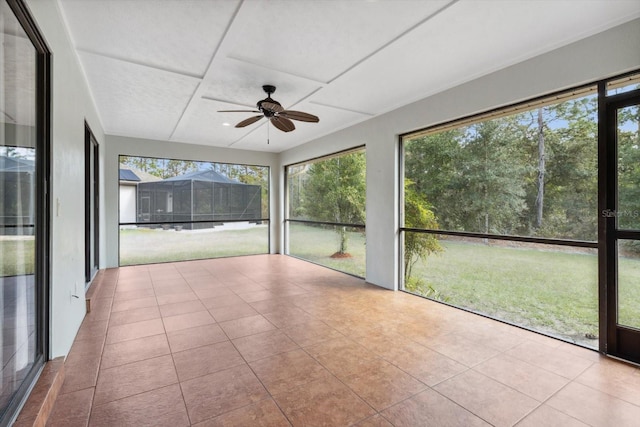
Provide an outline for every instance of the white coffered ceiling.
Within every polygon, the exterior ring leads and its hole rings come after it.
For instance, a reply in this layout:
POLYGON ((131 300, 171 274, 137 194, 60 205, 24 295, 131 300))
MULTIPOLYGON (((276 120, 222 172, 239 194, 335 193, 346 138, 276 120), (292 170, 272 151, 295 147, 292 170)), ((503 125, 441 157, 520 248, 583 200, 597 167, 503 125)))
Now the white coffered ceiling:
POLYGON ((156 139, 224 147, 279 152, 349 126, 472 79, 639 17, 640 0, 259 0, 58 0, 107 134, 156 139), (266 96, 260 86, 270 83, 278 88, 273 97, 285 107, 319 115, 319 124, 296 122, 297 130, 285 134, 272 127, 268 146, 266 120, 241 129, 232 126, 252 113, 221 113, 217 110, 254 108, 256 102, 266 96))

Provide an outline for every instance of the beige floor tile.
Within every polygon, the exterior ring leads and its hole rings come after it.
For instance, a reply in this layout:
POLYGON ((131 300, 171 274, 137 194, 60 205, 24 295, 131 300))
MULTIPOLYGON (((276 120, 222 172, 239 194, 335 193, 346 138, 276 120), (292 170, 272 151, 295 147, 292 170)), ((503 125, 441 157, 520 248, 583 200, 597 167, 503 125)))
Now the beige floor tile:
POLYGON ((161 317, 160 311, 157 305, 152 306, 116 312, 112 312, 109 319, 109 327, 125 324, 128 324, 148 320, 156 319, 161 317))
POLYGON ((170 332, 167 332, 167 336, 172 353, 178 352, 190 349, 228 340, 227 336, 221 328, 216 324, 208 324, 204 325, 170 332))
POLYGON ((77 391, 66 394, 60 394, 55 401, 55 405, 47 422, 47 426, 51 427, 80 426, 84 426, 88 425, 89 419, 91 413, 94 388, 88 388, 86 389, 77 391))
POLYGON ((455 402, 469 411, 495 426, 511 426, 538 406, 539 402, 517 391, 474 371, 467 371, 453 378, 443 382, 434 387, 436 391, 455 402))
POLYGON ((281 353, 290 351, 300 348, 291 339, 279 330, 271 330, 265 332, 234 339, 233 343, 245 359, 249 362, 268 357, 281 353))
POLYGON ((495 356, 500 353, 500 351, 463 337, 457 334, 450 334, 442 336, 434 337, 427 343, 427 347, 452 359, 466 366, 471 367, 495 356))
POLYGON ((161 334, 165 334, 165 330, 161 319, 152 319, 134 323, 119 325, 110 327, 107 333, 106 344, 111 344, 123 341, 161 334))
POLYGON ((140 426, 147 425, 172 427, 189 426, 189 420, 179 384, 169 386, 135 395, 94 407, 89 425, 110 427, 115 426, 140 426))
POLYGON ((112 308, 112 313, 139 308, 149 307, 153 307, 159 305, 155 297, 144 297, 146 298, 132 299, 133 300, 114 301, 112 308))
POLYGON ((627 401, 640 407, 640 371, 637 367, 605 359, 599 363, 595 363, 575 380, 580 383, 627 401))
POLYGON ((381 414, 386 418, 392 422, 394 426, 399 427, 430 426, 458 426, 462 427, 483 426, 491 426, 487 422, 431 389, 424 391, 417 395, 401 402, 383 411, 381 414))
POLYGON ((395 427, 379 413, 373 416, 361 421, 354 425, 354 427, 395 427))
POLYGON ((559 350, 555 347, 552 347, 532 341, 527 341, 507 351, 505 354, 524 361, 570 379, 573 379, 583 372, 594 363, 590 361, 559 350))
POLYGON ((195 425, 197 427, 289 427, 291 425, 272 399, 268 398, 260 401, 235 410, 195 425))
POLYGON ((167 317, 190 313, 201 311, 206 311, 206 308, 198 299, 194 300, 173 303, 169 304, 161 305, 159 307, 162 317, 167 317))
POLYGON ((268 393, 247 365, 241 365, 235 367, 181 383, 184 398, 191 422, 195 424, 262 400, 268 397, 268 393))
POLYGON ((178 382, 178 380, 172 358, 168 355, 107 369, 101 371, 97 383, 94 400, 94 405, 99 405, 126 397, 174 384, 178 382))
POLYGON ((363 364, 358 367, 354 373, 340 379, 358 395, 375 409, 380 411, 390 406, 425 390, 426 385, 389 363, 381 359, 375 359, 367 363, 363 364))
POLYGON ((230 294, 226 295, 222 295, 206 298, 201 300, 205 307, 210 310, 227 306, 236 305, 246 303, 243 299, 238 296, 230 291, 229 290, 230 294))
POLYGON ((550 407, 545 404, 540 406, 522 420, 515 426, 520 427, 587 427, 588 425, 564 413, 550 407))
POLYGON ((255 316, 250 316, 218 323, 230 339, 233 339, 275 329, 277 328, 261 315, 253 315, 255 316))
POLYGON ((483 374, 517 390, 541 402, 544 401, 567 384, 569 380, 563 377, 506 355, 499 355, 474 367, 473 369, 483 374))
POLYGON ((343 337, 342 334, 322 321, 315 320, 309 322, 293 325, 280 329, 291 338, 294 342, 303 347, 318 343, 323 341, 343 337))
POLYGON ((215 321, 208 311, 197 311, 194 312, 176 315, 163 318, 164 327, 167 333, 176 331, 215 323, 215 321))
POLYGON ((274 396, 275 401, 294 426, 344 426, 352 424, 369 417, 375 414, 375 410, 368 405, 346 386, 332 376, 311 382, 278 395, 274 396))
POLYGON ((199 377, 229 368, 235 366, 245 364, 244 360, 232 344, 228 341, 195 348, 172 354, 178 376, 181 382, 194 378, 199 377))
POLYGON ((165 355, 170 353, 168 342, 165 334, 161 334, 132 340, 123 341, 112 344, 105 345, 101 363, 100 369, 106 369, 125 364, 165 355))
POLYGON ((414 342, 413 344, 395 348, 385 359, 429 386, 433 386, 454 376, 468 369, 466 366, 450 358, 414 342))
POLYGON ((301 349, 283 353, 258 360, 249 364, 268 391, 273 395, 285 392, 291 389, 328 376, 328 372, 314 359, 301 349))
POLYGON ((211 314, 217 322, 221 322, 225 321, 239 319, 237 318, 247 317, 260 314, 248 304, 244 303, 239 304, 210 309, 211 314))
POLYGON ((548 400, 548 405, 583 422, 596 427, 614 426, 618 427, 637 426, 640 419, 640 407, 634 405, 610 395, 575 382, 574 381, 548 400))

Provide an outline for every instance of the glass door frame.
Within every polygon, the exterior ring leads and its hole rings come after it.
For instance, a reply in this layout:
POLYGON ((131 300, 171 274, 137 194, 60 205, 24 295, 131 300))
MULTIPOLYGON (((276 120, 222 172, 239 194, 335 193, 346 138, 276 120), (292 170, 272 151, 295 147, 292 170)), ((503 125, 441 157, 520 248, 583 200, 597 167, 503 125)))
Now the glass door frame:
POLYGON ((607 96, 607 83, 602 81, 599 85, 599 207, 599 266, 600 296, 600 352, 622 358, 640 364, 640 330, 618 324, 618 239, 640 240, 640 231, 618 229, 616 211, 618 207, 618 178, 617 113, 619 109, 640 104, 640 89, 615 95, 607 96))
POLYGON ((50 298, 50 194, 51 124, 51 52, 24 0, 5 0, 30 40, 37 53, 36 66, 36 149, 35 175, 36 179, 35 192, 35 263, 34 268, 36 292, 36 346, 34 363, 20 387, 7 407, 5 417, 0 420, 0 427, 11 423, 26 398, 29 391, 39 375, 45 363, 49 358, 49 320, 50 298))
POLYGON ((99 268, 99 212, 100 208, 99 203, 99 182, 100 177, 99 172, 99 145, 88 124, 85 121, 85 286, 88 287, 93 279, 99 268))

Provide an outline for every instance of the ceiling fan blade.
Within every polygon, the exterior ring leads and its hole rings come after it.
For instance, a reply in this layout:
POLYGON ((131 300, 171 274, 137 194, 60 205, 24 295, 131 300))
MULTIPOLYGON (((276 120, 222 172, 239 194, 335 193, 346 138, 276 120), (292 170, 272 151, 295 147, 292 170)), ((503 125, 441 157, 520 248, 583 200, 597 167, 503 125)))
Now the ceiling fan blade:
POLYGON ((306 122, 312 122, 316 123, 319 122, 319 118, 317 116, 307 113, 299 111, 289 110, 285 110, 277 114, 281 117, 285 117, 289 119, 294 120, 306 122))
POLYGON ((241 128, 247 126, 256 122, 265 116, 261 115, 258 115, 260 116, 254 116, 244 120, 238 123, 235 127, 237 128, 241 128))
POLYGON ((275 127, 284 132, 288 132, 292 131, 296 128, 295 127, 294 123, 290 120, 286 118, 282 117, 274 116, 275 117, 271 117, 271 122, 275 127))
POLYGON ((284 111, 284 108, 280 105, 275 103, 269 102, 262 102, 261 104, 262 108, 269 110, 273 112, 280 112, 284 111))
POLYGON ((218 110, 218 112, 246 112, 257 113, 261 113, 261 111, 255 110, 218 110))

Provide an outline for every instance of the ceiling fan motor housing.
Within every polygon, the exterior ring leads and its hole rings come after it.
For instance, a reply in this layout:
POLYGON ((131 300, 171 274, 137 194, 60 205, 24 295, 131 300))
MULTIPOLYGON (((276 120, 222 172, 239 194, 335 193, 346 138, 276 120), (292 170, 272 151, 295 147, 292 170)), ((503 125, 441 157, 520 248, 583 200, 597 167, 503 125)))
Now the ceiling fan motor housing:
POLYGON ((276 87, 272 85, 263 85, 262 88, 266 92, 268 96, 264 99, 260 101, 256 104, 259 110, 264 113, 267 118, 271 118, 275 115, 275 111, 267 108, 263 108, 262 105, 265 102, 272 103, 281 106, 281 104, 270 97, 270 95, 276 91, 276 87))

